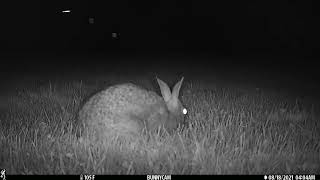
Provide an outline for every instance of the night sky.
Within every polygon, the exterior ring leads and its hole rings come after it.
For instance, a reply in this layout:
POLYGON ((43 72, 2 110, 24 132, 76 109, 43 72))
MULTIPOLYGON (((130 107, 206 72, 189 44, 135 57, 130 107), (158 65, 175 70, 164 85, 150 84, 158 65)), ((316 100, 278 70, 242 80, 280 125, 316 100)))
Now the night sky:
POLYGON ((1 46, 2 72, 8 72, 16 75, 25 72, 61 72, 84 71, 89 72, 109 70, 117 68, 123 71, 145 70, 151 67, 160 71, 170 69, 184 74, 197 72, 205 74, 213 71, 222 72, 229 76, 237 76, 235 72, 269 72, 264 76, 285 77, 298 77, 299 81, 312 81, 315 85, 317 81, 317 61, 319 46, 319 17, 312 2, 303 0, 297 1, 270 0, 266 1, 184 1, 180 0, 160 1, 86 1, 57 0, 53 1, 9 1, 2 5, 1 46), (63 13, 64 10, 71 10, 71 13, 63 13))
POLYGON ((83 49, 106 50, 113 48, 120 50, 130 49, 144 51, 148 50, 199 51, 205 51, 221 55, 245 55, 254 53, 263 54, 295 54, 311 56, 318 47, 319 34, 318 19, 314 7, 310 1, 210 1, 153 1, 144 1, 134 2, 121 0, 117 1, 81 1, 27 1, 10 2, 3 13, 2 30, 4 30, 1 45, 3 49, 54 50, 70 49, 75 50, 83 49), (121 38, 116 40, 112 38, 111 32, 121 33, 121 38), (62 13, 63 10, 71 10, 71 13, 62 13), (88 18, 93 18, 94 22, 90 23, 88 18))

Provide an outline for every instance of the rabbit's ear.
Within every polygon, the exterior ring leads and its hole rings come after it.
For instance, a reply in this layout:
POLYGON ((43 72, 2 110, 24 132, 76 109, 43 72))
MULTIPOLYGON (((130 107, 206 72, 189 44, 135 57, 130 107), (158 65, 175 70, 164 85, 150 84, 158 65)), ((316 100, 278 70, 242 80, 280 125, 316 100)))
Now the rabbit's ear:
POLYGON ((178 99, 179 95, 179 93, 182 83, 184 79, 184 77, 182 77, 180 81, 176 83, 173 89, 172 94, 172 98, 178 99))
POLYGON ((162 97, 164 98, 165 102, 169 102, 171 98, 171 93, 170 89, 166 83, 156 77, 158 83, 161 91, 162 97))

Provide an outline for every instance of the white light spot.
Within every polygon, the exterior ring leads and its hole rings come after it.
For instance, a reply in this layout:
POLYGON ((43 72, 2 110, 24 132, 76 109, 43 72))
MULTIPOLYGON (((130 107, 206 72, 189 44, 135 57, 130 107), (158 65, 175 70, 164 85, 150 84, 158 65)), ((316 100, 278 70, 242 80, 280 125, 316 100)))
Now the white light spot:
POLYGON ((94 18, 91 17, 88 19, 89 23, 90 24, 94 24, 94 18))
POLYGON ((119 34, 114 32, 112 34, 112 38, 118 38, 119 34))
POLYGON ((70 13, 72 11, 70 10, 63 10, 62 13, 70 13))
POLYGON ((184 115, 188 114, 187 113, 187 109, 185 107, 182 112, 183 112, 184 115))

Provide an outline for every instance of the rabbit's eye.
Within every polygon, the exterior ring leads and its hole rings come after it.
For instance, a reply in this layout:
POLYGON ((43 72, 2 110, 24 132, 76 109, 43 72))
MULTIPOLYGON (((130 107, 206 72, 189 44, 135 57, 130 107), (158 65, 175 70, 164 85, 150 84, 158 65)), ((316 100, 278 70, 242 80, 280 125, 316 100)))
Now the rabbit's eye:
POLYGON ((187 109, 185 108, 183 108, 182 112, 185 116, 187 113, 187 109))

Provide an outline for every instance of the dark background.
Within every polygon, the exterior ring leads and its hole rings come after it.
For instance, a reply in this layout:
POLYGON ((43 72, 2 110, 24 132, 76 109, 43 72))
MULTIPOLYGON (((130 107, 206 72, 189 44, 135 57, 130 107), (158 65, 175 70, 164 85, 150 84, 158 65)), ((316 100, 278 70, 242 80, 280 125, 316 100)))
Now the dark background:
POLYGON ((81 50, 88 49, 100 51, 126 50, 137 51, 203 51, 220 55, 247 55, 254 54, 311 56, 319 50, 319 17, 316 13, 315 5, 310 1, 288 1, 280 0, 258 1, 181 1, 176 0, 168 1, 128 1, 122 0, 100 1, 86 1, 82 0, 76 1, 69 0, 59 1, 35 1, 11 1, 3 3, 2 20, 1 48, 5 50, 19 49, 30 50, 81 50), (111 32, 121 33, 121 38, 117 40, 111 38, 111 32), (94 18, 94 25, 87 22, 90 17, 94 18), (62 13, 62 10, 71 9, 71 13, 62 13))
MULTIPOLYGON (((204 1, 168 0, 149 1, 107 0, 103 1, 91 0, 67 0, 25 1, 24 0, 1 2, 1 37, 0 48, 2 65, 1 72, 9 77, 20 77, 30 73, 39 76, 56 76, 64 74, 65 78, 70 72, 112 72, 121 74, 126 73, 144 72, 149 73, 168 72, 174 72, 179 76, 185 75, 194 78, 200 75, 207 78, 218 75, 238 79, 245 81, 254 78, 261 84, 269 82, 271 86, 279 80, 278 84, 288 83, 297 88, 307 88, 316 94, 319 80, 318 63, 319 39, 319 14, 316 10, 315 2, 303 0, 295 1, 276 0, 260 1, 204 1), (117 33, 119 38, 112 38, 112 33, 117 33), (62 11, 71 9, 71 13, 62 13, 62 11), (94 23, 89 23, 89 18, 94 18, 94 23)), ((11 79, 2 75, 3 79, 8 81, 11 79)))

